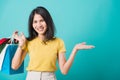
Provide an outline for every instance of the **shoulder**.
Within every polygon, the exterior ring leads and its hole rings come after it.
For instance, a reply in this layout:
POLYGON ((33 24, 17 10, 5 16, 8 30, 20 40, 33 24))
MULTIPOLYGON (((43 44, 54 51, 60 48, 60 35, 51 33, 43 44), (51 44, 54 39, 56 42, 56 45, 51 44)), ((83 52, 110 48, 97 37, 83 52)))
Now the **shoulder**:
POLYGON ((56 36, 55 41, 60 42, 64 42, 63 39, 57 37, 56 36))
POLYGON ((63 45, 64 45, 64 40, 60 38, 56 37, 54 41, 52 41, 58 45, 58 46, 63 45))

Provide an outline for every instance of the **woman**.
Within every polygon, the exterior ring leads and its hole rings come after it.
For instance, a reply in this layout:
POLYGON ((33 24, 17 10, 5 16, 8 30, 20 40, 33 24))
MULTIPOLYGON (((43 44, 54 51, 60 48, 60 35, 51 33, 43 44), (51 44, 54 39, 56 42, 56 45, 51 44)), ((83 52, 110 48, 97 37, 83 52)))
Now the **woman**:
POLYGON ((15 33, 14 31, 13 37, 17 40, 19 41, 19 45, 15 54, 12 60, 12 68, 14 69, 18 69, 22 63, 27 53, 29 54, 30 60, 27 68, 28 72, 26 79, 27 80, 56 80, 55 74, 54 73, 56 70, 56 63, 57 59, 62 73, 63 74, 67 74, 71 66, 74 59, 75 55, 78 50, 85 49, 91 49, 95 47, 92 45, 86 45, 86 43, 85 42, 75 45, 71 54, 68 60, 66 60, 65 55, 66 50, 65 47, 63 40, 54 36, 55 30, 54 23, 51 16, 47 10, 43 7, 36 7, 31 13, 29 17, 29 36, 27 40, 22 32, 19 36, 17 30, 15 33))

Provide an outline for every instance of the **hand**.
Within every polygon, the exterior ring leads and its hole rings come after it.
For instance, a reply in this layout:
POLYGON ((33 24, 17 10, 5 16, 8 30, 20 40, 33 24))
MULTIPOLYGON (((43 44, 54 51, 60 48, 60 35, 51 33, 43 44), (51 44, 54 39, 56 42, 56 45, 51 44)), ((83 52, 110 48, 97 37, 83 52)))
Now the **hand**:
POLYGON ((13 38, 19 41, 19 45, 20 47, 24 46, 25 42, 26 44, 26 39, 23 33, 22 32, 19 36, 18 33, 18 31, 15 31, 13 34, 13 38))
POLYGON ((74 48, 76 51, 79 50, 87 49, 91 49, 95 47, 96 46, 90 45, 86 45, 86 42, 81 42, 83 43, 77 44, 76 45, 74 48))

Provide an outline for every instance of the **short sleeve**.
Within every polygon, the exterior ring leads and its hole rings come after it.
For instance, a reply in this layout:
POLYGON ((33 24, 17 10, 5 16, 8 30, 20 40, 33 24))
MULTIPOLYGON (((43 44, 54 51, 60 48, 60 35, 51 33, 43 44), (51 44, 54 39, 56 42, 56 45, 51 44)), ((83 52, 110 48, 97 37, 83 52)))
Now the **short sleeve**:
POLYGON ((58 48, 58 53, 66 52, 66 47, 65 49, 64 41, 61 39, 59 39, 58 48))

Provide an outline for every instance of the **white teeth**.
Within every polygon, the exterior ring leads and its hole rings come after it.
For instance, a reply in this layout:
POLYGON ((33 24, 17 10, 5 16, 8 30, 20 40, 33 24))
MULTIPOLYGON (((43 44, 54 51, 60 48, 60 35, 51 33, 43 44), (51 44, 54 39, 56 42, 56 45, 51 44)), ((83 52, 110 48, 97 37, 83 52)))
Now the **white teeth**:
POLYGON ((38 28, 39 31, 43 31, 44 29, 44 27, 42 27, 38 28))

